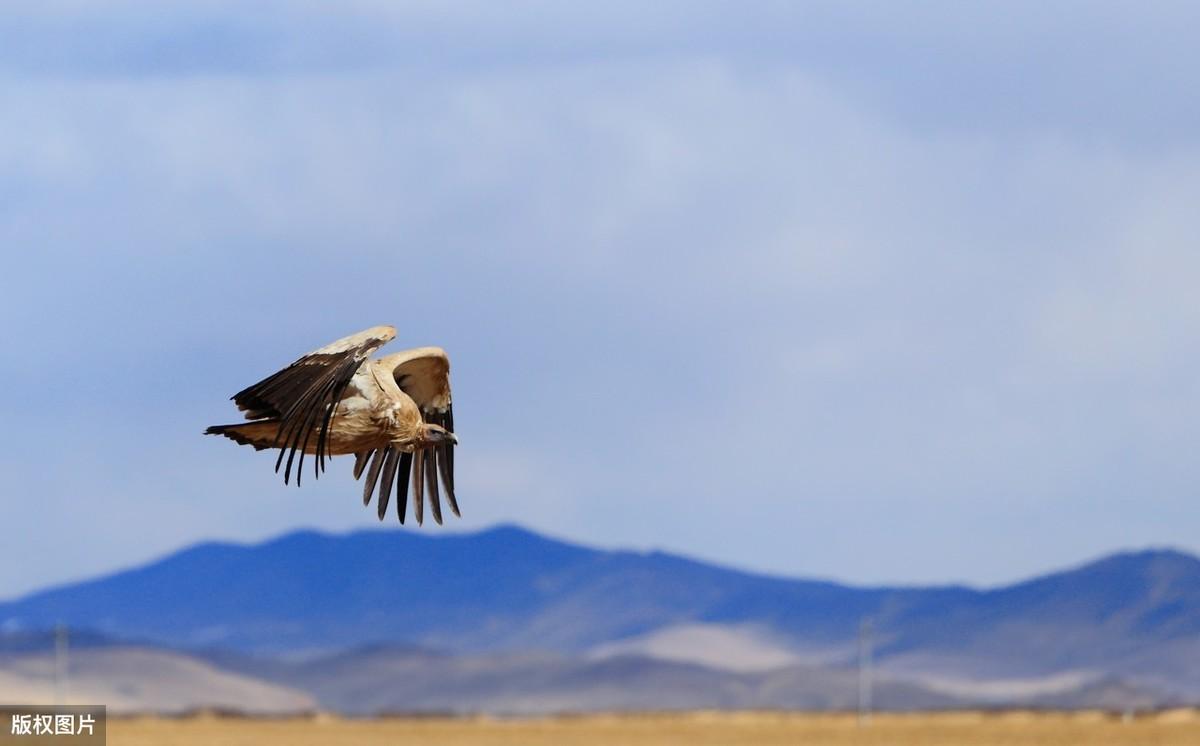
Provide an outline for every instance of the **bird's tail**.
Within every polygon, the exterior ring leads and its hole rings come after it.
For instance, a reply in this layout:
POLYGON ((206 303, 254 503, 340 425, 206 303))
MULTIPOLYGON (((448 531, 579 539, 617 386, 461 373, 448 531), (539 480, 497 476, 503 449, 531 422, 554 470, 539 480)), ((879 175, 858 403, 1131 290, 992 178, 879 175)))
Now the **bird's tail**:
POLYGON ((240 445, 250 445, 257 450, 262 450, 275 447, 281 421, 277 419, 265 419, 235 424, 210 426, 206 429, 205 434, 222 435, 233 440, 240 445))

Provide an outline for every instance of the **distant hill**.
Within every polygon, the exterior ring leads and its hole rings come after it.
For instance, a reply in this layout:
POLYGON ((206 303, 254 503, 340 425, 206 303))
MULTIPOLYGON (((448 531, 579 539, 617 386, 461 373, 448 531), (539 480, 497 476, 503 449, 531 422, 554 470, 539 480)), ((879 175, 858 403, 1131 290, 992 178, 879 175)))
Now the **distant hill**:
MULTIPOLYGON (((111 712, 132 713, 141 712, 178 713, 200 708, 228 709, 257 714, 286 714, 314 710, 317 706, 315 699, 303 691, 220 668, 195 657, 169 650, 136 646, 107 645, 72 649, 65 695, 69 702, 104 703, 111 712)), ((18 652, 0 649, 0 701, 50 705, 56 701, 54 654, 46 650, 18 652)))
MULTIPOLYGON (((113 713, 181 713, 203 708, 257 714, 289 714, 327 710, 349 715, 428 713, 532 715, 567 712, 726 709, 853 710, 857 704, 859 682, 856 670, 792 664, 760 671, 734 671, 631 654, 597 658, 549 653, 451 654, 414 648, 373 646, 312 658, 271 657, 217 650, 188 652, 83 637, 69 652, 67 701, 105 703, 113 713)), ((910 681, 887 676, 875 679, 872 698, 875 709, 892 711, 939 710, 995 705, 1071 708, 1143 709, 1173 702, 1162 694, 1115 679, 1078 681, 1046 695, 997 699, 953 696, 910 681)), ((39 703, 56 702, 55 659, 50 636, 0 635, 0 700, 39 703)))
POLYGON ((219 646, 258 651, 333 650, 366 644, 402 642, 458 651, 521 649, 572 651, 689 620, 763 622, 813 640, 841 641, 856 628, 860 617, 878 608, 887 592, 857 590, 830 583, 769 578, 729 570, 665 554, 600 551, 553 541, 511 526, 468 535, 433 536, 402 531, 374 531, 335 536, 305 530, 254 546, 204 543, 140 568, 33 594, 0 606, 0 625, 45 628, 59 621, 123 638, 142 638, 174 645, 219 646))
POLYGON ((699 627, 730 643, 695 660, 720 668, 725 654, 729 669, 756 676, 755 667, 851 664, 860 620, 871 618, 880 672, 925 683, 950 696, 989 688, 998 698, 1067 692, 1083 681, 1121 680, 1190 697, 1200 696, 1200 560, 1171 550, 1128 553, 1004 588, 855 588, 834 583, 754 575, 657 552, 602 551, 551 540, 512 526, 466 535, 430 535, 399 531, 362 532, 341 536, 302 531, 254 546, 211 543, 190 548, 144 567, 32 594, 0 605, 0 626, 10 630, 47 628, 60 621, 111 636, 190 648, 219 647, 257 653, 333 652, 373 644, 408 644, 460 654, 533 651, 573 655, 641 656, 688 665, 686 633, 699 627), (737 655, 752 655, 764 665, 739 665, 737 655))
MULTIPOLYGON (((407 713, 416 712, 528 714, 563 712, 692 709, 762 709, 847 710, 856 708, 858 687, 855 671, 796 665, 765 672, 737 673, 696 665, 628 655, 595 660, 552 653, 519 653, 456 655, 406 648, 370 647, 309 660, 292 661, 219 654, 211 658, 215 665, 239 674, 309 693, 323 708, 350 714, 407 713)), ((876 708, 889 710, 944 709, 964 706, 962 701, 909 682, 888 680, 878 682, 873 693, 876 708)))
POLYGON ((1118 554, 1080 567, 995 590, 963 593, 937 601, 917 596, 906 606, 882 607, 877 615, 882 633, 880 654, 891 670, 925 673, 933 671, 968 677, 1025 677, 1067 671, 1103 672, 1186 693, 1190 697, 1200 696, 1200 559, 1175 551, 1146 551, 1118 554))

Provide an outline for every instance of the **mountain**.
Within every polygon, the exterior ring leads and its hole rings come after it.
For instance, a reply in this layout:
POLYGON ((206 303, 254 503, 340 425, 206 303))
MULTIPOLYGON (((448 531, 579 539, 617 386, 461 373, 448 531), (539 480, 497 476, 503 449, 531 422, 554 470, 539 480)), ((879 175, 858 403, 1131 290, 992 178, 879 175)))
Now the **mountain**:
POLYGON ((1200 695, 1200 559, 1175 551, 1145 551, 1119 554, 1076 568, 995 590, 966 592, 936 600, 926 597, 910 598, 907 605, 884 606, 875 614, 880 632, 879 656, 891 671, 973 678, 1025 678, 1072 671, 1119 676, 1148 685, 1173 689, 1193 697, 1200 695))
MULTIPOLYGON (((143 712, 177 713, 200 708, 226 709, 255 714, 289 714, 316 709, 316 700, 304 691, 224 669, 190 655, 158 648, 114 644, 73 649, 70 653, 69 676, 65 693, 67 701, 104 703, 110 712, 130 713, 143 712)), ((0 649, 0 701, 49 704, 57 701, 55 682, 55 655, 47 650, 17 651, 0 649)))
MULTIPOLYGON (((200 709, 263 715, 283 715, 325 710, 353 716, 389 714, 461 714, 538 715, 568 712, 724 709, 852 710, 857 706, 859 682, 856 670, 790 664, 765 670, 736 671, 634 655, 573 656, 550 653, 452 654, 409 647, 374 646, 309 658, 272 657, 217 650, 188 652, 83 637, 68 651, 67 701, 103 702, 116 713, 184 713, 200 709)), ((1049 694, 1001 700, 957 697, 908 681, 879 676, 872 687, 874 708, 887 711, 940 710, 999 704, 1027 707, 1144 709, 1172 702, 1161 694, 1114 679, 1078 682, 1049 694)), ((52 637, 0 634, 0 700, 48 704, 58 700, 52 637)))
MULTIPOLYGON (((376 646, 298 661, 218 653, 210 659, 225 670, 310 694, 322 708, 355 715, 412 712, 530 714, 567 712, 692 709, 762 709, 847 710, 856 707, 858 690, 856 671, 805 666, 790 666, 770 671, 738 673, 697 665, 636 656, 616 656, 597 660, 552 653, 517 653, 454 655, 417 649, 376 646)), ((882 680, 873 689, 876 707, 887 710, 946 709, 965 705, 961 700, 904 681, 882 680)))
POLYGON ((35 594, 0 606, 0 623, 8 627, 48 627, 59 621, 112 635, 186 646, 213 645, 259 651, 340 649, 361 644, 403 642, 458 651, 516 649, 572 651, 690 620, 760 622, 816 640, 842 640, 863 615, 877 608, 886 592, 851 589, 831 583, 768 578, 721 568, 665 554, 600 551, 553 541, 512 526, 472 534, 435 537, 403 531, 373 531, 333 536, 305 530, 254 546, 209 543, 190 548, 144 567, 35 594))
POLYGON ((0 629, 40 629, 61 622, 116 637, 195 649, 217 647, 256 653, 334 652, 374 644, 408 644, 457 654, 538 652, 587 657, 592 663, 633 655, 681 665, 699 663, 748 676, 794 665, 846 666, 854 661, 859 622, 871 619, 879 672, 919 682, 952 696, 986 690, 999 699, 1061 694, 1088 682, 1124 681, 1189 697, 1200 697, 1200 560, 1174 551, 1121 553, 1086 565, 1002 588, 858 588, 827 582, 755 575, 658 552, 601 551, 552 540, 515 527, 502 527, 474 534, 432 536, 401 531, 362 532, 341 536, 299 531, 259 545, 202 544, 140 568, 45 591, 0 604, 0 629), (689 644, 700 656, 689 660, 689 644))

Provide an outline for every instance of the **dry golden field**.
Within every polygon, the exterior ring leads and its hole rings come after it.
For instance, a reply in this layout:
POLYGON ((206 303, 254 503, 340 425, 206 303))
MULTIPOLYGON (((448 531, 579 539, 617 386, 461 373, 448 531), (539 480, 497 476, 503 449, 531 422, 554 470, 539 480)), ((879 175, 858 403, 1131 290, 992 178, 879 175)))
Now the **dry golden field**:
POLYGON ((731 746, 743 744, 823 746, 827 745, 1036 746, 1101 746, 1114 745, 1193 746, 1200 743, 1200 717, 1193 711, 1176 711, 1137 717, 1128 722, 1103 713, 961 713, 876 716, 868 727, 858 728, 854 716, 768 713, 696 713, 676 715, 588 716, 538 719, 449 719, 437 718, 354 720, 320 717, 313 719, 263 720, 202 717, 179 719, 114 719, 109 722, 108 743, 112 746, 246 746, 264 744, 305 746, 387 744, 399 746, 463 746, 474 744, 505 746, 559 746, 581 744, 613 746, 731 746))

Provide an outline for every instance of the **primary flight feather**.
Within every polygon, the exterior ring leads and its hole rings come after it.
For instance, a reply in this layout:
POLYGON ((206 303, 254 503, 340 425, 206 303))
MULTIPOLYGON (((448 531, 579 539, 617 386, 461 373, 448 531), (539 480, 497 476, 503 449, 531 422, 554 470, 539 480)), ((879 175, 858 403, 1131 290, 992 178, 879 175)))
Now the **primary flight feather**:
POLYGON ((394 485, 400 523, 404 523, 410 481, 412 486, 414 516, 421 525, 426 494, 435 522, 442 523, 440 495, 443 491, 453 514, 460 515, 454 492, 454 429, 449 377, 449 358, 440 347, 421 347, 370 360, 373 353, 396 336, 392 326, 379 326, 345 337, 305 355, 287 367, 231 397, 248 422, 208 427, 205 434, 218 434, 258 450, 279 448, 275 469, 284 468, 284 483, 289 482, 294 464, 298 485, 306 454, 313 456, 314 477, 324 471, 326 458, 334 455, 355 454, 354 479, 366 474, 362 501, 368 505, 378 484, 378 517, 384 519, 394 485))

